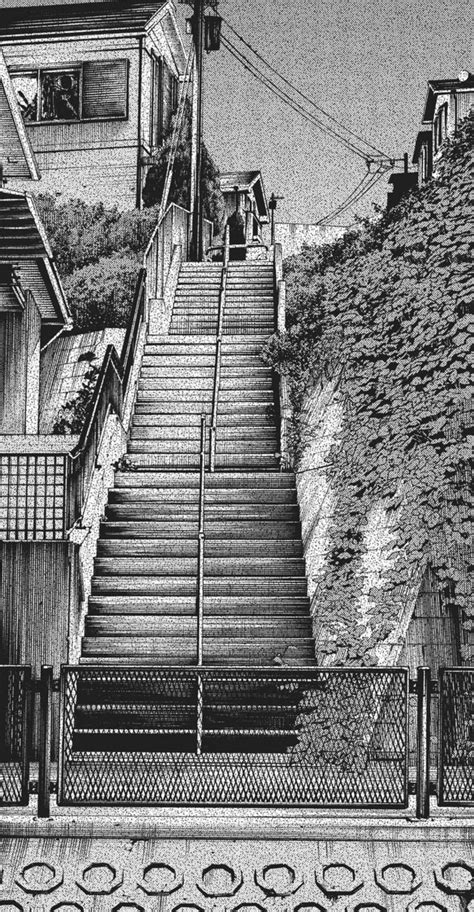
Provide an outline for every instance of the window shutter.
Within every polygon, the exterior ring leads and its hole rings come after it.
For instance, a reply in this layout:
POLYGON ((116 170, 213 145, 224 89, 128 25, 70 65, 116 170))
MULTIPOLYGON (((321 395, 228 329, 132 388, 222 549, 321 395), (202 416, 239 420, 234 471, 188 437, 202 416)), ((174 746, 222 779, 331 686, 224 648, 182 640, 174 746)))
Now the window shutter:
POLYGON ((86 62, 83 66, 83 79, 82 118, 105 118, 126 117, 128 104, 128 60, 86 62))

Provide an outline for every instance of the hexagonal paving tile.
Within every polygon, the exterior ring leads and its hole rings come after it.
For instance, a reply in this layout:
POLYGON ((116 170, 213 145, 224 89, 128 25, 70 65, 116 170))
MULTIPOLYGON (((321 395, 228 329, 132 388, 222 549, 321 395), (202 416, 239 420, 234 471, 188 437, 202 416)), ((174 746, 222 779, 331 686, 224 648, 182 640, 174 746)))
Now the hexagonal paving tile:
POLYGON ((15 882, 24 892, 35 895, 40 894, 49 894, 63 884, 63 873, 61 869, 42 861, 37 861, 25 865, 15 882))
POLYGON ((465 861, 461 860, 460 861, 450 862, 436 869, 434 873, 435 881, 438 887, 445 892, 449 894, 455 894, 465 896, 472 896, 474 889, 474 868, 465 861))
POLYGON ((205 868, 202 873, 202 884, 198 884, 198 888, 203 895, 210 898, 229 897, 235 895, 241 887, 243 882, 243 876, 241 871, 236 871, 228 865, 222 864, 213 864, 205 868))
POLYGON ((321 867, 316 871, 315 878, 318 886, 326 896, 333 898, 345 895, 352 895, 360 889, 363 885, 362 879, 358 876, 356 871, 351 866, 341 863, 332 863, 321 867))
POLYGON ((184 875, 178 876, 176 870, 169 865, 157 862, 152 862, 144 868, 142 879, 136 885, 148 895, 168 895, 174 892, 183 886, 184 880, 184 875))
POLYGON ((421 885, 422 881, 416 874, 413 868, 403 863, 391 863, 375 871, 375 882, 382 890, 388 894, 411 894, 421 885))
POLYGON ((286 864, 272 864, 266 866, 260 870, 255 872, 255 882, 267 896, 284 897, 294 894, 303 884, 303 879, 297 875, 294 869, 290 866, 286 864))
POLYGON ((107 863, 99 863, 91 864, 84 869, 81 879, 76 881, 77 884, 83 892, 89 895, 108 895, 115 891, 123 882, 123 874, 107 863))
POLYGON ((78 903, 74 901, 66 901, 58 903, 51 908, 50 912, 84 912, 84 907, 78 903))
POLYGON ((24 912, 24 907, 19 903, 13 900, 0 900, 0 907, 2 910, 2 912, 24 912))
POLYGON ((121 902, 113 907, 112 912, 145 912, 144 907, 136 903, 124 901, 125 902, 121 902))
POLYGON ((303 902, 295 907, 294 912, 327 912, 326 908, 318 903, 314 902, 303 902))
POLYGON ((410 903, 407 909, 407 912, 448 912, 447 907, 435 900, 424 900, 420 902, 415 900, 410 903))

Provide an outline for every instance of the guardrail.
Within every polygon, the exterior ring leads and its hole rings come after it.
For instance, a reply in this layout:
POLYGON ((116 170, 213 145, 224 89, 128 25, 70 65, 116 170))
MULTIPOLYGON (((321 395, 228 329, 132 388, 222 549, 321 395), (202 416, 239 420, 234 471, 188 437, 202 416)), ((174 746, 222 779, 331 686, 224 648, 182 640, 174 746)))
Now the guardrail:
POLYGON ((29 771, 30 767, 29 748, 29 706, 31 691, 31 666, 0 666, 0 806, 26 806, 29 801, 29 771))
POLYGON ((439 806, 466 807, 474 804, 473 758, 474 752, 473 700, 474 667, 441 669, 438 683, 425 668, 419 668, 416 679, 409 680, 406 668, 295 668, 139 667, 82 665, 61 667, 60 680, 54 680, 51 666, 43 666, 40 681, 32 681, 30 666, 0 666, 0 806, 27 805, 29 795, 38 793, 38 816, 50 816, 50 795, 56 792, 59 806, 190 805, 304 806, 358 810, 373 808, 407 809, 410 794, 416 794, 416 817, 430 817, 434 795, 439 806), (40 693, 40 757, 38 779, 30 781, 31 708, 34 694, 40 693), (51 756, 52 695, 60 689, 59 756, 51 756), (431 758, 430 746, 437 743, 430 722, 430 703, 439 696, 441 707, 440 744, 431 758), (409 726, 408 695, 416 697, 417 713, 414 726, 409 726), (416 768, 409 767, 413 746, 416 750, 416 768), (58 783, 53 780, 56 759, 58 764, 58 783), (437 760, 438 776, 433 780, 433 765, 437 760))

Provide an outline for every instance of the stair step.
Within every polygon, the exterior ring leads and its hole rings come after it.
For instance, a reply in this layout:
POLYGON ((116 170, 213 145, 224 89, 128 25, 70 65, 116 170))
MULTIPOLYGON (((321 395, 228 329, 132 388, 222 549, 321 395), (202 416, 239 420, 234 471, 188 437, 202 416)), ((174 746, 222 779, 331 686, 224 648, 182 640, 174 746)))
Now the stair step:
MULTIPOLYGON (((167 637, 172 638, 191 637, 195 640, 197 633, 197 617, 181 617, 161 615, 155 617, 148 615, 140 616, 111 615, 103 617, 91 616, 86 618, 85 637, 167 637)), ((227 638, 231 641, 247 640, 254 637, 263 639, 288 638, 288 642, 297 639, 311 637, 311 624, 309 618, 272 616, 254 618, 247 615, 240 617, 235 615, 231 618, 205 617, 203 623, 204 636, 214 638, 227 638)))
MULTIPOLYGON (((295 475, 290 472, 281 472, 277 474, 270 474, 255 472, 220 473, 215 472, 206 476, 206 490, 217 489, 229 489, 236 488, 240 490, 249 488, 254 489, 295 489, 295 475)), ((142 470, 144 471, 117 471, 115 478, 115 487, 146 486, 169 488, 199 487, 199 473, 175 471, 158 472, 142 470)))
MULTIPOLYGON (((287 578, 305 574, 305 563, 301 558, 278 557, 274 558, 224 557, 209 557, 205 556, 205 576, 210 585, 214 577, 227 576, 264 578, 269 577, 287 578)), ((137 554, 133 557, 114 556, 110 557, 96 557, 94 565, 95 576, 113 575, 122 576, 149 576, 154 577, 196 575, 197 569, 196 559, 184 557, 162 557, 158 559, 137 554)))
MULTIPOLYGON (((155 596, 139 595, 114 595, 93 595, 89 601, 89 614, 106 615, 173 615, 196 616, 196 595, 155 596)), ((204 611, 206 616, 237 616, 248 615, 252 617, 262 614, 274 616, 296 616, 309 617, 309 600, 307 596, 277 597, 252 597, 208 596, 205 601, 204 611)))
MULTIPOLYGON (((217 539, 246 540, 250 537, 260 540, 284 540, 301 536, 301 526, 299 521, 288 522, 282 521, 278 522, 257 520, 247 521, 233 518, 231 526, 226 519, 206 520, 206 540, 217 539)), ((100 531, 101 538, 132 538, 140 540, 150 538, 161 539, 175 536, 181 534, 184 538, 196 536, 197 528, 195 519, 186 521, 181 518, 177 521, 169 518, 164 520, 153 520, 140 518, 126 520, 117 518, 104 520, 101 524, 100 531)))
MULTIPOLYGON (((299 509, 297 505, 285 504, 278 504, 274 505, 249 503, 228 503, 222 502, 209 504, 206 513, 206 532, 212 522, 218 520, 226 522, 261 520, 273 523, 277 521, 290 522, 299 522, 299 509)), ((108 519, 122 522, 137 519, 145 520, 172 519, 192 522, 198 513, 198 503, 190 503, 186 504, 159 502, 154 503, 138 502, 111 504, 106 505, 106 515, 108 519)))
MULTIPOLYGON (((103 594, 108 595, 178 595, 187 596, 196 594, 196 579, 189 576, 159 577, 111 576, 94 577, 92 579, 92 592, 94 596, 103 594)), ((305 577, 289 578, 267 577, 262 579, 253 577, 221 577, 212 579, 204 579, 204 596, 224 595, 244 597, 307 596, 305 577)))
MULTIPOLYGON (((289 504, 296 506, 297 502, 295 490, 290 488, 273 489, 257 488, 211 488, 207 487, 205 493, 206 514, 209 507, 216 504, 223 506, 230 504, 269 504, 271 509, 273 505, 289 504)), ((199 491, 198 486, 187 488, 165 488, 137 486, 126 487, 122 485, 110 492, 110 503, 117 504, 130 504, 144 502, 152 502, 182 505, 198 505, 199 491)))
MULTIPOLYGON (((85 636, 82 640, 82 654, 83 658, 120 656, 135 659, 139 657, 151 657, 158 664, 164 659, 179 655, 195 661, 196 653, 196 641, 194 637, 125 637, 108 636, 92 637, 85 636)), ((222 661, 230 658, 242 661, 263 660, 270 661, 286 652, 289 646, 294 646, 298 654, 303 658, 314 658, 314 646, 311 638, 296 638, 292 640, 277 638, 241 640, 235 643, 216 637, 211 642, 204 643, 204 661, 222 661)))
MULTIPOLYGON (((182 538, 161 540, 153 539, 102 539, 98 541, 97 552, 98 557, 133 557, 138 560, 144 556, 150 556, 160 560, 164 557, 196 557, 198 549, 197 536, 186 539, 182 538)), ((278 558, 303 558, 302 542, 298 540, 277 540, 273 541, 250 539, 242 541, 229 539, 215 540, 211 539, 205 541, 205 552, 206 558, 213 557, 278 558)))

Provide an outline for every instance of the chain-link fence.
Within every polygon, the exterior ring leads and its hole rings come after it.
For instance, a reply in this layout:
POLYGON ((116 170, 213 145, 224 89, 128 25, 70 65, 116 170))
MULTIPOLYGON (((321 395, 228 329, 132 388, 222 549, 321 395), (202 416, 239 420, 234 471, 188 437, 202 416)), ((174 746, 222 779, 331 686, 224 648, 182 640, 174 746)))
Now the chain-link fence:
POLYGON ((31 670, 29 666, 0 666, 0 806, 28 805, 29 770, 28 743, 28 705, 30 689, 31 670))
POLYGON ((406 808, 407 804, 408 676, 407 669, 269 669, 157 668, 80 666, 63 668, 61 678, 61 723, 58 804, 69 805, 230 805, 406 808))
POLYGON ((445 806, 474 806, 474 668, 451 668, 442 670, 440 674, 440 749, 438 803, 445 806))

